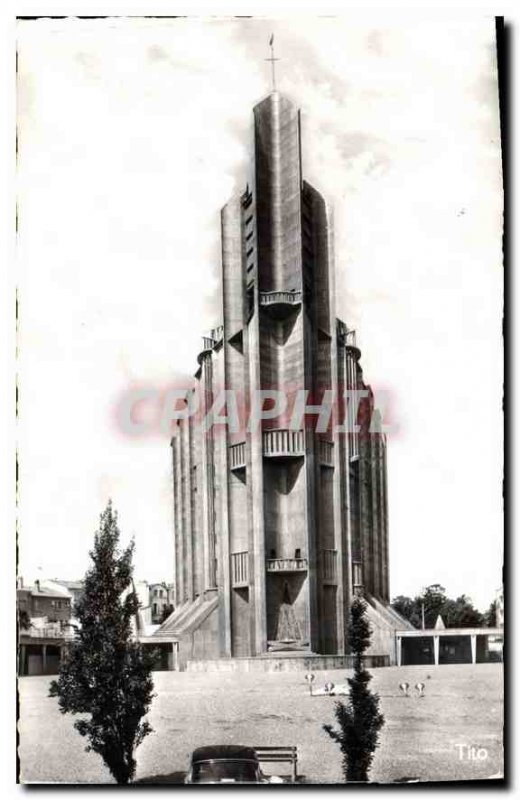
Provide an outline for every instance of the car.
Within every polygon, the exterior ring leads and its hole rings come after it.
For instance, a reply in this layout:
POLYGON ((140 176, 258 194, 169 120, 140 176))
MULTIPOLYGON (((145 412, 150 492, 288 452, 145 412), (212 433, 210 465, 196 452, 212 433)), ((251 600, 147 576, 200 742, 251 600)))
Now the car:
POLYGON ((232 745, 201 746, 193 751, 188 772, 185 779, 185 784, 263 784, 283 782, 283 780, 275 776, 269 777, 263 774, 256 751, 251 747, 232 745))

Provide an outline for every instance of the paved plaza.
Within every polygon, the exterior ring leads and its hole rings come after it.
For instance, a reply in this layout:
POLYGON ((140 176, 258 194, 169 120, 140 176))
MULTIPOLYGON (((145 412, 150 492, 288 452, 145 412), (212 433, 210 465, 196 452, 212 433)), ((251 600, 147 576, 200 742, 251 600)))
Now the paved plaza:
MULTIPOLYGON (((173 774, 172 780, 181 780, 191 752, 197 746, 215 743, 234 743, 246 745, 298 745, 299 771, 309 783, 335 783, 341 781, 340 750, 322 729, 322 724, 333 722, 333 697, 310 697, 302 672, 262 674, 163 672, 154 674, 156 695, 149 718, 154 730, 137 751, 137 780, 173 774)), ((479 664, 430 667, 392 667, 373 670, 373 688, 379 692, 385 721, 371 776, 374 781, 387 782, 409 778, 426 780, 484 779, 502 773, 502 735, 503 715, 502 664, 479 664), (425 682, 425 697, 402 697, 398 684, 425 682)), ((73 728, 73 716, 60 714, 56 700, 48 697, 49 677, 20 678, 20 743, 21 777, 22 782, 108 783, 113 781, 98 755, 84 752, 85 742, 73 728)), ((316 672, 317 687, 330 680, 337 684, 345 682, 346 670, 316 672)), ((277 772, 266 766, 266 772, 277 772)))

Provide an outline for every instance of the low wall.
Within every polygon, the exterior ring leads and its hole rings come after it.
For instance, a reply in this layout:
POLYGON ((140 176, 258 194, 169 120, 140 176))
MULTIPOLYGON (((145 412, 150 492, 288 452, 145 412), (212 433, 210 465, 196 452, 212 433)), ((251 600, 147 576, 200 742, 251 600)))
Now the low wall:
MULTIPOLYGON (((255 657, 189 660, 187 662, 186 670, 193 672, 279 672, 329 670, 340 669, 344 668, 349 669, 353 667, 353 657, 348 655, 307 655, 305 656, 263 656, 255 657)), ((364 657, 364 663, 367 668, 372 668, 389 666, 390 660, 388 655, 369 655, 364 657)))

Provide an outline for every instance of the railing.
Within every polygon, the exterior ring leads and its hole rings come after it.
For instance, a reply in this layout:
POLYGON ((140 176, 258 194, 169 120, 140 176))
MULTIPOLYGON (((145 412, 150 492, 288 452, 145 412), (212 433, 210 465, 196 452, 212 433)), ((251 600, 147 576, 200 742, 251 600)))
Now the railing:
POLYGON ((322 552, 322 575, 324 583, 335 584, 337 583, 337 550, 325 549, 322 552))
POLYGON ((246 446, 245 442, 241 442, 230 446, 229 448, 230 462, 230 466, 231 470, 240 469, 246 467, 246 446))
POLYGON ((306 558, 276 558, 272 559, 267 559, 267 565, 266 563, 267 572, 300 572, 307 571, 308 567, 308 563, 306 558))
POLYGON ((260 292, 260 305, 262 306, 281 305, 279 304, 288 305, 297 305, 301 303, 302 292, 299 290, 281 290, 283 291, 260 292))
POLYGON ((356 331, 354 330, 348 330, 345 335, 345 345, 348 346, 357 347, 356 338, 356 331))
POLYGON ((269 457, 292 456, 305 455, 305 439, 303 430, 274 429, 263 432, 263 455, 269 457))
POLYGON ((322 439, 318 439, 318 456, 320 464, 327 466, 334 467, 334 443, 330 441, 322 439))
POLYGON ((338 319, 337 328, 338 336, 339 336, 344 346, 348 347, 352 347, 357 349, 356 335, 356 331, 348 329, 345 323, 338 319))
POLYGON ((223 333, 224 329, 222 325, 214 329, 210 330, 208 334, 202 337, 203 343, 203 352, 211 351, 223 338, 223 333))
POLYGON ((213 339, 207 336, 202 336, 203 346, 202 353, 205 353, 212 350, 214 346, 215 343, 213 339))
POLYGON ((33 626, 27 630, 20 630, 20 636, 27 636, 31 638, 42 638, 65 639, 70 639, 74 638, 74 631, 71 626, 61 629, 49 626, 38 628, 33 626))
POLYGON ((249 582, 248 577, 248 551, 241 551, 243 552, 231 553, 231 571, 232 587, 247 587, 249 582))
POLYGON ((210 336, 217 345, 223 338, 224 328, 224 327, 225 326, 221 325, 210 331, 210 336))

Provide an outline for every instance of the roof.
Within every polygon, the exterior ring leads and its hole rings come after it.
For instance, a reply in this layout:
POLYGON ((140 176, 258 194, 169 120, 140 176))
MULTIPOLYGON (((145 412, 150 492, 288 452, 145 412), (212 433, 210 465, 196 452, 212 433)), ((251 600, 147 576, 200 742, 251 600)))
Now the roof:
POLYGON ((219 759, 234 759, 258 761, 258 757, 254 748, 236 745, 210 745, 197 748, 193 752, 191 758, 192 762, 198 762, 219 759))
POLYGON ((70 581, 68 580, 57 579, 55 582, 71 590, 80 590, 84 589, 84 580, 74 580, 70 581))
POLYGON ((461 627, 457 628, 447 628, 440 630, 436 628, 424 629, 402 630, 395 630, 395 636, 405 638, 414 637, 416 638, 438 636, 442 637, 451 636, 461 636, 478 635, 476 636, 498 635, 502 636, 504 632, 503 629, 494 627, 461 627))
POLYGON ((45 587, 39 589, 39 590, 34 587, 26 587, 17 590, 20 592, 24 592, 30 594, 31 596, 42 597, 58 598, 61 600, 66 600, 70 599, 68 596, 57 590, 46 589, 45 587))

